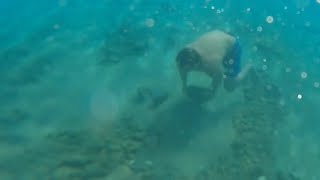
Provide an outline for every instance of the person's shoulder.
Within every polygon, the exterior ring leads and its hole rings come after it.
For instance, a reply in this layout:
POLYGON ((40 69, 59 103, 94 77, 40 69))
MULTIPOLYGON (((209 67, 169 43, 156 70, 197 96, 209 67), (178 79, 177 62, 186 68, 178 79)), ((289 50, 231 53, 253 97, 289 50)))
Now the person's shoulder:
POLYGON ((235 39, 235 37, 223 31, 219 30, 214 30, 210 31, 206 33, 202 36, 202 38, 209 39, 214 39, 218 41, 221 40, 225 41, 225 40, 233 42, 235 39))
POLYGON ((206 33, 204 34, 206 35, 215 36, 219 36, 222 37, 220 36, 225 37, 233 37, 231 35, 221 30, 217 29, 210 31, 206 33))
POLYGON ((199 39, 202 39, 204 41, 208 41, 216 43, 220 43, 228 45, 232 45, 235 41, 235 37, 223 31, 219 30, 214 30, 206 33, 199 39))

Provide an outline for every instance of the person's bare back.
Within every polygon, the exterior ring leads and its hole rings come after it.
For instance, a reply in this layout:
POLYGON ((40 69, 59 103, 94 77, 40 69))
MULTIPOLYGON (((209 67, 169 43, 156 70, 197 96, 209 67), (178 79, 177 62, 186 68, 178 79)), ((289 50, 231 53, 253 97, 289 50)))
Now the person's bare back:
POLYGON ((235 40, 235 38, 230 35, 218 30, 214 30, 205 34, 198 38, 198 39, 187 46, 194 49, 201 55, 204 66, 210 66, 210 68, 214 68, 216 70, 220 70, 222 74, 223 73, 223 69, 222 62, 226 56, 226 55, 232 48, 234 44, 235 40))
POLYGON ((176 60, 180 75, 182 80, 182 84, 184 92, 187 90, 187 76, 190 71, 199 71, 204 72, 211 77, 212 81, 211 91, 214 95, 219 86, 223 83, 226 90, 231 91, 236 87, 248 71, 248 67, 244 68, 245 71, 241 72, 240 65, 241 47, 240 47, 238 39, 224 32, 217 30, 215 30, 210 32, 206 33, 193 42, 189 44, 178 53, 176 60))

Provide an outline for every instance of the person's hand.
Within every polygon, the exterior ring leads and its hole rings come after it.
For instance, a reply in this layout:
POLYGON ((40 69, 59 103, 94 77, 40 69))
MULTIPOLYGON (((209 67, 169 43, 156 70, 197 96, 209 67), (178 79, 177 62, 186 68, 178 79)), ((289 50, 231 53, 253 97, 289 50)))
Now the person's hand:
POLYGON ((253 69, 253 65, 251 64, 247 64, 238 75, 236 78, 236 80, 240 82, 244 80, 247 76, 249 72, 253 69))

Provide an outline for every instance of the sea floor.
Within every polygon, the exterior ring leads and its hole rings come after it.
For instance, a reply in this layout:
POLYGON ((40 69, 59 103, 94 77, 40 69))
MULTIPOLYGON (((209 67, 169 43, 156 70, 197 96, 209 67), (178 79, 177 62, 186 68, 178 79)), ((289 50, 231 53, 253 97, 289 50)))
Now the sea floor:
MULTIPOLYGON (((155 36, 161 32, 148 18, 147 24, 120 26, 108 31, 93 23, 80 30, 49 22, 37 28, 23 38, 1 49, 0 96, 0 179, 53 179, 160 180, 199 180, 220 179, 233 180, 237 179, 314 180, 319 179, 320 175, 317 168, 320 164, 320 145, 317 141, 320 131, 315 127, 317 114, 316 106, 319 98, 319 90, 305 88, 302 100, 295 98, 300 88, 293 89, 287 85, 296 81, 295 75, 287 75, 285 60, 298 58, 305 54, 292 54, 286 42, 270 40, 272 32, 263 36, 238 22, 231 29, 237 31, 244 42, 245 62, 252 62, 257 69, 259 76, 259 83, 250 83, 232 93, 228 93, 221 89, 213 100, 191 99, 182 94, 180 90, 180 82, 174 60, 177 51, 192 38, 212 28, 200 25, 198 30, 188 23, 189 30, 183 31, 168 23, 162 36, 155 36), (265 57, 269 58, 267 62, 259 61, 265 57)), ((193 81, 206 83, 206 78, 196 74, 193 81)), ((295 71, 299 65, 294 62, 289 65, 295 71)), ((222 24, 223 18, 219 17, 214 24, 222 24)), ((230 29, 222 25, 216 27, 226 31, 230 29)))

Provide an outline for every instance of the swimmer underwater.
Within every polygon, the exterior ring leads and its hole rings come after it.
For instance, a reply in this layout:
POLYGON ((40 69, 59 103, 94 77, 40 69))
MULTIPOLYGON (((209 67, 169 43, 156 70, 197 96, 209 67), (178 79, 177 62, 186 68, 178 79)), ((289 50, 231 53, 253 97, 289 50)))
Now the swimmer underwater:
POLYGON ((231 92, 239 86, 245 79, 246 81, 248 75, 253 69, 251 65, 247 65, 241 70, 241 47, 238 39, 226 33, 219 30, 215 30, 207 33, 201 36, 195 41, 189 44, 177 53, 176 62, 178 69, 182 82, 182 89, 184 93, 187 93, 188 87, 188 73, 192 71, 197 71, 206 73, 212 80, 210 90, 213 96, 215 94, 217 89, 223 84, 225 90, 231 92))

